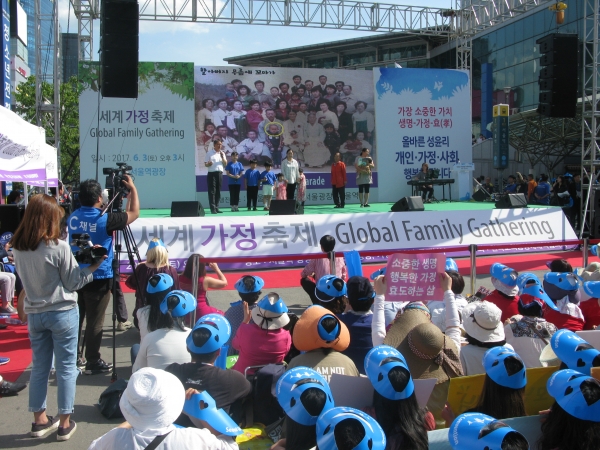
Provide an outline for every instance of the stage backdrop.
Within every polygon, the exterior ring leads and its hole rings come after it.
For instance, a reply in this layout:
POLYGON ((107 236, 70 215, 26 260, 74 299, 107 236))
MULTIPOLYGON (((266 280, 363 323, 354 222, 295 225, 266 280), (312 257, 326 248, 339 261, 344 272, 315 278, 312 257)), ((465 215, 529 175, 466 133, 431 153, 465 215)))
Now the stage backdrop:
POLYGON ((79 106, 80 114, 80 140, 81 180, 97 178, 104 187, 105 177, 102 173, 102 168, 116 168, 118 163, 125 163, 131 166, 136 185, 139 191, 141 208, 170 208, 172 200, 195 200, 194 153, 194 114, 193 63, 165 63, 139 62, 139 95, 137 99, 101 98, 99 91, 98 81, 99 63, 80 63, 79 69, 79 78, 82 89, 79 106))
MULTIPOLYGON (((259 131, 257 140, 264 140, 265 133, 258 129, 257 114, 252 112, 251 101, 258 100, 261 111, 271 107, 277 109, 277 99, 287 100, 283 110, 276 112, 277 120, 283 123, 283 136, 286 141, 286 147, 291 146, 299 157, 307 179, 307 204, 332 204, 330 152, 338 150, 346 154, 345 159, 348 175, 346 198, 348 203, 358 203, 354 161, 361 147, 370 148, 375 164, 370 202, 377 202, 378 150, 375 146, 376 132, 372 71, 352 71, 335 69, 267 68, 206 67, 195 66, 196 153, 196 184, 199 201, 208 208, 206 177, 207 170, 204 165, 204 157, 211 144, 212 129, 206 124, 225 125, 230 148, 240 146, 236 151, 250 147, 260 151, 256 143, 243 144, 251 128, 259 131), (297 91, 294 78, 297 74, 300 78, 299 87, 319 87, 322 81, 327 85, 338 85, 342 90, 328 96, 327 91, 317 97, 327 99, 329 113, 318 114, 316 120, 321 126, 306 126, 307 115, 311 111, 318 113, 322 111, 316 100, 312 105, 309 91, 303 99, 291 98, 297 91), (338 138, 326 138, 322 127, 329 122, 334 123, 338 138), (299 111, 306 109, 306 114, 299 113, 293 123, 289 117, 289 110, 299 111), (336 115, 337 107, 343 101, 346 105, 345 110, 336 115), (296 140, 289 134, 293 129, 297 130, 296 140), (357 109, 356 103, 360 101, 364 102, 366 108, 361 105, 357 109), (248 90, 239 95, 240 86, 248 90), (300 106, 299 102, 307 103, 306 108, 300 106), (226 100, 223 104, 219 108, 219 100, 226 100), (236 108, 236 100, 242 100, 236 108)), ((227 180, 224 176, 220 206, 229 207, 229 196, 227 180)), ((246 205, 246 191, 242 188, 240 202, 241 207, 246 205)), ((260 164, 258 168, 261 172, 265 168, 260 164)), ((263 195, 259 191, 259 203, 263 195)), ((277 174, 281 169, 273 168, 277 174)), ((265 156, 273 157, 267 152, 265 156)))
MULTIPOLYGON (((451 178, 450 170, 457 162, 472 163, 471 137, 471 114, 470 83, 467 71, 436 69, 418 69, 374 68, 373 73, 376 95, 376 108, 377 146, 383 150, 379 153, 378 166, 380 185, 386 187, 379 190, 379 202, 394 202, 403 197, 411 194, 411 187, 405 184, 420 171, 423 163, 427 163, 430 169, 440 169, 439 178, 451 178)), ((442 187, 435 187, 435 197, 442 199, 442 187)), ((445 198, 449 198, 448 187, 445 198)))

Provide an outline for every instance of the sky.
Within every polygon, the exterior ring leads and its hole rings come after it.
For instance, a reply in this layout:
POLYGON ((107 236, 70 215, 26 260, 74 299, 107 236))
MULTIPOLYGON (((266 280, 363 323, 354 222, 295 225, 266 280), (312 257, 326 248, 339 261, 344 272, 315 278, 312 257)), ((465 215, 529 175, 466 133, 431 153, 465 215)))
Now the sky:
MULTIPOLYGON (((249 25, 149 21, 143 20, 140 24, 139 47, 139 61, 192 62, 196 65, 213 66, 224 66, 229 65, 222 58, 332 41, 355 38, 377 34, 368 32, 345 30, 332 30, 313 28, 249 25)), ((62 32, 77 33, 77 20, 67 0, 59 0, 59 13, 62 32)), ((400 2, 393 0, 387 0, 387 4, 408 4, 412 6, 427 6, 435 8, 449 8, 453 2, 449 0, 404 0, 400 2)), ((98 60, 100 20, 95 20, 94 25, 94 59, 98 60)))

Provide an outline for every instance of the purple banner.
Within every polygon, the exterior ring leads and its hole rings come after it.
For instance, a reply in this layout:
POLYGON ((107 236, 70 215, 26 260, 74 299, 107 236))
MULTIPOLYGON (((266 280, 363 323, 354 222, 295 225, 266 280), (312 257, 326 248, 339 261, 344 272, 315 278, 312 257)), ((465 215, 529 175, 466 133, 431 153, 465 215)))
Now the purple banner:
POLYGON ((0 179, 7 181, 14 181, 25 182, 32 185, 34 181, 45 180, 46 176, 46 171, 45 167, 40 169, 18 170, 14 171, 0 170, 0 179))

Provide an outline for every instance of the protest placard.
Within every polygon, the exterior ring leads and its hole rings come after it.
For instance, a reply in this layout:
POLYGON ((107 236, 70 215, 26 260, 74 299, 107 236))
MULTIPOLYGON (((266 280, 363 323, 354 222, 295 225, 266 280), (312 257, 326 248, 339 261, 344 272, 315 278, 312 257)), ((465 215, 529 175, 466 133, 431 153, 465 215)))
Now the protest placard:
POLYGON ((443 292, 440 285, 439 274, 443 272, 445 268, 445 256, 441 253, 426 253, 412 254, 396 253, 389 257, 386 272, 387 293, 385 297, 386 301, 419 301, 436 299, 440 300, 443 296, 443 292))

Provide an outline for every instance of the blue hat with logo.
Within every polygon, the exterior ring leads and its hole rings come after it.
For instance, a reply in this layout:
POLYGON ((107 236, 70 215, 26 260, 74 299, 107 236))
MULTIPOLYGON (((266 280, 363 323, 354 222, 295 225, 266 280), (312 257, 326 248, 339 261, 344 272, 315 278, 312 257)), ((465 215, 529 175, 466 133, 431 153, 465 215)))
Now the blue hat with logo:
POLYGON ((538 277, 534 273, 528 272, 524 272, 526 273, 521 273, 517 278, 517 285, 521 291, 527 284, 534 283, 541 284, 541 283, 538 277))
POLYGON ((251 313, 254 323, 264 330, 272 330, 279 329, 285 326, 289 323, 290 319, 287 313, 288 312, 288 308, 278 294, 271 292, 256 303, 256 307, 252 309, 251 313))
POLYGON ((387 345, 380 345, 373 348, 367 353, 364 363, 365 371, 375 390, 384 397, 391 400, 402 400, 411 396, 414 391, 414 384, 406 361, 402 354, 395 348, 387 345), (388 376, 391 369, 396 367, 400 367, 405 369, 409 373, 408 381, 401 391, 397 391, 391 383, 388 376))
POLYGON ((598 246, 597 244, 590 246, 590 251, 594 256, 598 256, 598 246))
POLYGON ((572 331, 567 329, 561 329, 554 334, 551 339, 551 347, 557 357, 571 369, 576 370, 586 375, 590 375, 591 368, 600 366, 600 352, 590 344, 572 331))
POLYGON ((503 346, 490 348, 484 355, 483 360, 484 369, 487 375, 496 383, 507 388, 518 389, 524 388, 527 384, 526 369, 525 365, 517 353, 513 349, 503 346), (517 372, 509 373, 506 363, 508 357, 517 359, 521 364, 521 368, 517 372))
POLYGON ((170 310, 172 317, 182 317, 196 309, 197 301, 191 293, 181 290, 174 290, 167 294, 160 305, 160 309, 163 314, 167 314, 170 310))
POLYGON ((315 290, 315 295, 318 300, 325 302, 329 302, 338 297, 343 296, 347 294, 347 287, 345 282, 334 275, 325 275, 319 279, 316 285, 315 290), (334 285, 334 280, 339 280, 343 283, 341 289, 336 288, 334 285))
POLYGON ((375 271, 371 274, 369 278, 373 281, 379 276, 381 275, 385 275, 386 273, 386 267, 383 267, 375 271))
POLYGON ((585 292, 585 293, 591 297, 596 298, 600 298, 600 281, 588 281, 583 283, 583 288, 585 292))
POLYGON ((500 263, 495 263, 490 267, 490 272, 491 276, 495 278, 504 284, 510 287, 513 287, 517 285, 517 281, 518 275, 517 271, 507 266, 500 263))
POLYGON ((320 414, 334 407, 334 401, 328 382, 317 372, 311 368, 300 366, 287 371, 278 380, 276 386, 276 393, 278 401, 288 417, 302 425, 309 426, 317 424, 318 416, 311 415, 306 409, 303 403, 302 395, 308 388, 315 388, 324 392, 326 396, 326 402, 320 414))
MULTIPOLYGON (((538 277, 532 273, 522 273, 517 279, 517 285, 519 288, 521 295, 525 294, 530 296, 542 306, 544 303, 554 310, 559 311, 558 307, 545 291, 538 277)), ((527 309, 527 305, 520 299, 521 305, 527 309)))
POLYGON ((574 291, 578 290, 581 285, 581 278, 574 273, 570 272, 564 272, 560 273, 554 272, 547 272, 544 276, 544 281, 560 289, 567 291, 574 291))
POLYGON ((590 402, 590 400, 585 398, 581 388, 583 382, 587 381, 596 384, 600 390, 600 383, 595 379, 572 369, 558 370, 548 379, 547 386, 547 391, 566 412, 572 416, 581 420, 586 420, 596 422, 600 422, 600 401, 590 402))
POLYGON ((149 242, 147 251, 149 251, 156 247, 160 247, 167 248, 162 240, 157 238, 158 239, 154 239, 149 242))
POLYGON ((365 434, 361 442, 352 449, 357 450, 384 450, 386 445, 386 437, 381 427, 375 419, 360 410, 348 407, 336 407, 324 412, 319 418, 316 425, 317 437, 317 445, 320 450, 338 450, 338 446, 335 436, 335 428, 341 422, 347 419, 353 419, 358 421, 363 427, 365 434))
POLYGON ((453 450, 501 450, 503 441, 507 434, 512 433, 521 434, 503 422, 492 417, 481 413, 464 413, 455 418, 450 427, 448 433, 448 439, 453 450))
POLYGON ((456 262, 453 258, 447 257, 446 260, 445 267, 445 271, 454 271, 458 272, 459 271, 458 266, 456 262))
POLYGON ((231 326, 228 320, 223 316, 216 314, 208 314, 200 318, 196 323, 192 331, 186 339, 186 344, 189 351, 196 354, 205 354, 214 352, 227 343, 231 335, 231 326), (199 342, 194 339, 195 331, 201 328, 210 331, 210 337, 204 342, 199 342))
POLYGON ((209 426, 215 429, 218 433, 229 436, 236 436, 242 434, 242 430, 226 412, 222 409, 218 409, 214 400, 206 390, 202 392, 192 395, 190 399, 185 401, 183 411, 190 416, 207 422, 209 426))
POLYGON ((264 286, 264 281, 261 277, 255 276, 246 275, 241 278, 236 282, 234 286, 236 290, 240 293, 255 293, 261 291, 264 286), (254 289, 247 289, 246 284, 245 286, 244 279, 251 276, 254 280, 254 289))
POLYGON ((148 281, 147 285, 146 290, 148 294, 153 294, 170 290, 174 284, 173 279, 170 275, 163 273, 159 273, 152 276, 148 281))

